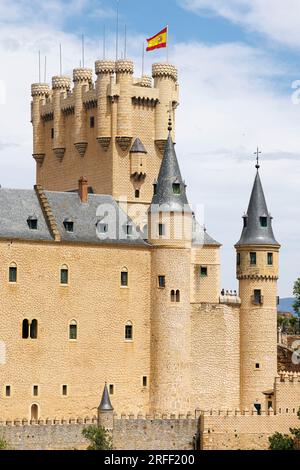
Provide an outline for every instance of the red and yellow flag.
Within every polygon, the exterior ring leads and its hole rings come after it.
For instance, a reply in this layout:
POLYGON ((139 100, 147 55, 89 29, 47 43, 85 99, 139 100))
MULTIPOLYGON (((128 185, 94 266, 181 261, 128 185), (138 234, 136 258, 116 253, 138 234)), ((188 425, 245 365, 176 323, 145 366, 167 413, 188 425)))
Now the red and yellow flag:
POLYGON ((161 31, 157 34, 151 38, 147 39, 147 41, 148 45, 146 51, 150 51, 161 48, 166 48, 167 46, 168 26, 161 31))

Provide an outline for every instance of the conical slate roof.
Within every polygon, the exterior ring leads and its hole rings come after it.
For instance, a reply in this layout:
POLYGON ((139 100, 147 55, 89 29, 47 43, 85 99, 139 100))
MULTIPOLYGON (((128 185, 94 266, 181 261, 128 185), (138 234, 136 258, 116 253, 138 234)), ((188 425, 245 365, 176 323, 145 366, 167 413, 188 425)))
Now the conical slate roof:
POLYGON ((275 239, 272 227, 272 218, 268 210, 260 177, 258 169, 257 171, 248 208, 247 213, 244 217, 244 226, 241 237, 236 246, 251 245, 271 245, 280 246, 276 239, 275 239))
POLYGON ((138 138, 137 137, 133 144, 131 148, 130 153, 142 153, 147 154, 147 152, 142 141, 138 138))
POLYGON ((102 396, 101 402, 99 406, 99 410, 102 411, 113 411, 114 409, 112 406, 110 399, 109 394, 107 387, 107 386, 106 382, 105 384, 102 396))
POLYGON ((182 178, 173 142, 171 135, 171 131, 169 133, 159 174, 155 187, 154 195, 152 201, 150 210, 153 212, 159 211, 160 212, 181 212, 185 209, 185 212, 191 212, 186 195, 186 186, 182 178))

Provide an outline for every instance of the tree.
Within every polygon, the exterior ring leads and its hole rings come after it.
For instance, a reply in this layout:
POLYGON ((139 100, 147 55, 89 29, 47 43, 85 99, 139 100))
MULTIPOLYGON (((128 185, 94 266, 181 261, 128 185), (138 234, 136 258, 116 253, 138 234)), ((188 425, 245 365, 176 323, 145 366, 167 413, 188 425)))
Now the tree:
POLYGON ((291 329, 293 334, 295 334, 297 330, 298 319, 295 317, 294 317, 289 320, 289 325, 291 329))
POLYGON ((8 449, 8 445, 4 438, 2 437, 0 437, 0 450, 6 450, 8 449))
POLYGON ((293 303, 293 307, 294 311, 298 316, 300 319, 300 278, 299 278, 294 282, 293 294, 295 297, 295 302, 293 303))
POLYGON ((91 425, 84 429, 83 429, 82 433, 85 438, 89 441, 90 441, 90 444, 87 450, 109 450, 112 448, 112 444, 111 439, 108 433, 103 427, 99 427, 91 425))
MULTIPOLYGON (((300 428, 290 428, 290 431, 291 435, 283 434, 277 432, 273 435, 269 437, 270 447, 271 450, 295 450, 296 448, 296 443, 297 445, 300 441, 300 428)), ((300 407, 297 413, 298 418, 300 419, 300 407)))

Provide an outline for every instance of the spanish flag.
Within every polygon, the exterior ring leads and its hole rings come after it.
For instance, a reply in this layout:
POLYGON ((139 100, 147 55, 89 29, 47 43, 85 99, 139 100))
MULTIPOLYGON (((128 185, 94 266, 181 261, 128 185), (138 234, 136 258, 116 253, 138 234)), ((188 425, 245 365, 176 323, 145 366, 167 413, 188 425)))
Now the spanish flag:
POLYGON ((157 34, 151 38, 147 39, 147 41, 148 45, 146 51, 150 51, 161 48, 167 48, 168 26, 161 31, 157 34))

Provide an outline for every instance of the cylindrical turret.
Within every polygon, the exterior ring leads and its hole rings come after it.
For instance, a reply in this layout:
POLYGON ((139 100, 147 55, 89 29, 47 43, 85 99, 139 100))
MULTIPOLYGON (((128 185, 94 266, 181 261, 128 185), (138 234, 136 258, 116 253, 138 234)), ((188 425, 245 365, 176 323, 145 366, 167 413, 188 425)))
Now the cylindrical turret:
POLYGON ((32 114, 33 136, 33 157, 40 166, 43 162, 45 157, 45 143, 44 128, 44 124, 41 117, 41 105, 45 104, 45 100, 50 93, 50 89, 48 84, 37 83, 31 85, 32 107, 32 114))
POLYGON ((61 76, 55 76, 52 78, 53 100, 54 122, 54 129, 53 150, 55 155, 61 162, 64 156, 66 147, 65 138, 65 127, 64 116, 61 109, 61 99, 65 98, 67 93, 70 89, 71 81, 69 77, 61 76))
POLYGON ((74 145, 78 152, 82 158, 85 154, 88 144, 87 140, 86 117, 86 112, 84 107, 83 98, 83 93, 88 90, 92 82, 92 70, 84 68, 78 68, 73 71, 74 90, 75 106, 74 145))
MULTIPOLYGON (((156 107, 155 139, 156 143, 160 151, 163 151, 167 138, 167 131, 168 111, 170 111, 170 105, 172 105, 172 111, 173 131, 174 131, 175 113, 174 111, 177 104, 177 85, 178 73, 176 67, 170 64, 161 63, 157 63, 152 65, 152 75, 154 79, 154 87, 159 90, 159 102, 156 107)), ((171 135, 174 137, 174 133, 171 135)))
POLYGON ((106 152, 110 144, 111 138, 111 106, 109 102, 108 93, 108 89, 111 81, 111 77, 115 71, 115 62, 106 60, 100 60, 95 62, 95 71, 97 76, 96 89, 98 106, 97 115, 98 124, 97 135, 97 139, 99 143, 106 152))
POLYGON ((255 406, 258 411, 268 405, 266 401, 266 392, 271 396, 274 385, 274 381, 277 374, 277 297, 278 263, 280 246, 274 236, 272 228, 272 218, 269 214, 258 170, 257 172, 247 213, 244 217, 244 225, 242 235, 236 246, 237 254, 237 278, 239 282, 239 295, 241 299, 240 318, 240 339, 241 407, 251 409, 255 406))
POLYGON ((127 150, 131 143, 133 135, 132 126, 132 90, 134 66, 132 61, 128 59, 123 60, 118 60, 116 63, 116 79, 117 83, 120 87, 120 95, 118 101, 117 131, 117 141, 123 151, 127 150))

